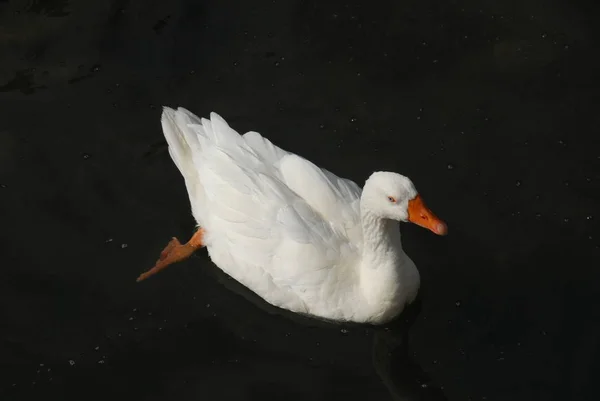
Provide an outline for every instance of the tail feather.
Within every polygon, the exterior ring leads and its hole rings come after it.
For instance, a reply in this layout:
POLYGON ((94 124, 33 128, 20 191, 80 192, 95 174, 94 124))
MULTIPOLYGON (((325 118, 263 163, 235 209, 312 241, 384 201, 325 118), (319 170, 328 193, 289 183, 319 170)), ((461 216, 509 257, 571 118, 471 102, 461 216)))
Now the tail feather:
POLYGON ((168 107, 164 107, 161 119, 161 123, 164 135, 169 147, 169 153, 173 161, 183 176, 190 201, 192 213, 197 222, 201 224, 202 218, 202 208, 204 197, 204 193, 198 176, 198 172, 195 163, 199 158, 199 154, 201 150, 201 146, 198 135, 189 126, 195 122, 199 122, 199 119, 187 110, 180 108, 177 111, 168 107))
POLYGON ((232 144, 236 144, 239 146, 244 146, 243 140, 239 133, 229 126, 228 124, 221 116, 214 112, 210 112, 210 127, 214 136, 214 140, 217 145, 220 145, 226 143, 230 146, 232 144))
POLYGON ((189 157, 190 149, 182 133, 179 129, 176 120, 176 111, 165 106, 161 118, 161 123, 164 135, 169 147, 169 152, 174 162, 182 174, 184 173, 184 166, 182 165, 189 157))
POLYGON ((210 112, 210 120, 198 117, 188 110, 182 107, 175 109, 164 107, 161 119, 162 128, 169 147, 169 154, 185 180, 193 214, 198 223, 202 225, 204 209, 204 191, 199 174, 204 159, 203 150, 207 150, 211 146, 217 146, 222 151, 231 156, 245 151, 244 156, 256 156, 256 152, 239 133, 232 129, 224 119, 216 113, 210 112))

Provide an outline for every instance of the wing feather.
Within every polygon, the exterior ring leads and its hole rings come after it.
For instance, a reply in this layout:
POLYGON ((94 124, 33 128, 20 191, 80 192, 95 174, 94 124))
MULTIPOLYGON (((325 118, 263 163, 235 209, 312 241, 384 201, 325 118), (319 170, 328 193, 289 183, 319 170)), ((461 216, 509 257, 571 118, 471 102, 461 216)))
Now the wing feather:
POLYGON ((210 120, 199 118, 183 108, 168 113, 168 117, 179 130, 172 137, 179 141, 169 148, 178 166, 191 158, 195 169, 196 187, 201 188, 203 203, 199 222, 209 233, 207 239, 211 256, 220 267, 239 281, 263 295, 271 302, 282 303, 282 296, 302 310, 305 301, 319 296, 322 284, 329 280, 337 280, 331 273, 334 267, 342 265, 357 255, 351 232, 359 220, 357 201, 360 196, 360 188, 351 181, 342 179, 298 156, 279 148, 256 132, 249 132, 241 136, 215 113, 211 113, 210 120), (268 290, 278 294, 276 300, 269 300, 268 290))

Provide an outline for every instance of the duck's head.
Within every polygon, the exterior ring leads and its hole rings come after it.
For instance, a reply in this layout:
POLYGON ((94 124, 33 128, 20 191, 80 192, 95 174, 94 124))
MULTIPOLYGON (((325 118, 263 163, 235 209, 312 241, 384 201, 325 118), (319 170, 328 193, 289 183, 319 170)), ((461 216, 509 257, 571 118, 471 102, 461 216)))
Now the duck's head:
POLYGON ((408 221, 430 230, 439 235, 446 235, 448 230, 446 224, 441 220, 430 210, 426 206, 409 178, 397 173, 389 172, 374 172, 366 182, 363 191, 362 201, 363 207, 367 207, 370 212, 383 218, 406 222, 408 221))

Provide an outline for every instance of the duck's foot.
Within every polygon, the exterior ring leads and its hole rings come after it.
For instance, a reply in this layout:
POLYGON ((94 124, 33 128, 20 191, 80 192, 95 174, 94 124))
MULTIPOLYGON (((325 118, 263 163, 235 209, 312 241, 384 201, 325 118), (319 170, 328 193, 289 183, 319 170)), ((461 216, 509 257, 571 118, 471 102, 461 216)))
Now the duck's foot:
POLYGON ((196 250, 204 246, 203 239, 204 230, 199 228, 187 243, 182 245, 177 238, 174 237, 162 251, 159 258, 153 268, 145 272, 138 277, 136 281, 139 282, 157 273, 172 264, 186 259, 192 255, 196 250))

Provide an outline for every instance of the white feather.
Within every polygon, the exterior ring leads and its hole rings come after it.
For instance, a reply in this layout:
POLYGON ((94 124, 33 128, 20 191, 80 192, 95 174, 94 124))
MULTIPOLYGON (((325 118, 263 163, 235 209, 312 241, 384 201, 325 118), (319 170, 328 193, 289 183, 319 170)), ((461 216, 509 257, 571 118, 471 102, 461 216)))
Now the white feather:
MULTIPOLYGON (((362 190, 352 181, 343 179, 299 156, 281 149, 256 132, 249 132, 241 136, 216 113, 210 113, 210 119, 199 118, 184 108, 173 109, 165 107, 162 117, 162 126, 172 159, 185 179, 194 218, 206 233, 205 242, 213 262, 228 274, 274 305, 294 311, 337 320, 382 321, 401 311, 404 301, 391 314, 381 305, 373 305, 373 298, 364 293, 367 287, 361 281, 363 234, 360 203, 362 190)), ((393 289, 397 290, 399 283, 392 283, 393 289)))

